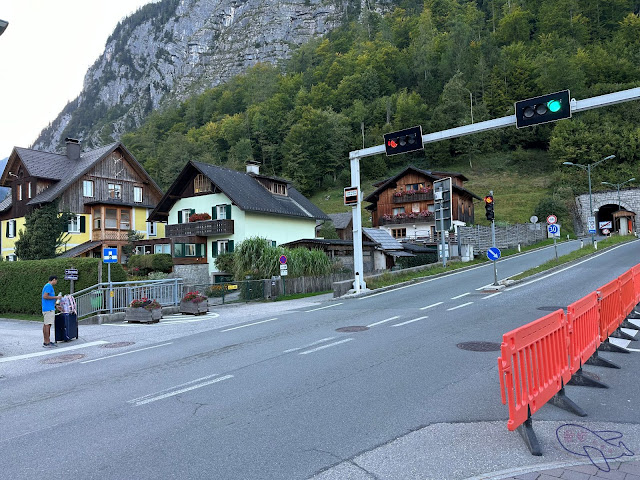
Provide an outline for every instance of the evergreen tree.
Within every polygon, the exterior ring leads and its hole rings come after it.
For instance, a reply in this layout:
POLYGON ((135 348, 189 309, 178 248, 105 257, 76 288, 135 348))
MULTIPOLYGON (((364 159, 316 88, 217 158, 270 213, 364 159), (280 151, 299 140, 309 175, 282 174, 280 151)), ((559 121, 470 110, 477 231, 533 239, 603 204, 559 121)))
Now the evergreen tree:
POLYGON ((53 202, 36 209, 26 215, 25 220, 25 229, 18 232, 19 239, 15 242, 15 253, 19 260, 37 260, 51 258, 56 256, 57 249, 65 243, 68 239, 67 231, 68 223, 73 214, 67 212, 63 213, 59 213, 57 202, 53 202))

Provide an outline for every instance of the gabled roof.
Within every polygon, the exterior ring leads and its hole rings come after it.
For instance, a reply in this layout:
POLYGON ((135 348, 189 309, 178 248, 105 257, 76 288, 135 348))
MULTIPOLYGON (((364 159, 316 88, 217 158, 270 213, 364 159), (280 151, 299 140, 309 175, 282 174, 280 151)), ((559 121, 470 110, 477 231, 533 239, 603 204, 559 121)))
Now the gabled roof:
MULTIPOLYGON (((410 170, 421 174, 433 181, 449 176, 453 177, 457 177, 463 180, 468 180, 464 175, 453 172, 441 172, 443 171, 434 172, 420 169, 412 165, 409 165, 399 173, 389 179, 383 180, 374 184, 378 188, 364 199, 365 201, 373 203, 377 202, 379 195, 386 189, 395 185, 399 179, 406 175, 410 170)), ((479 200, 482 199, 463 187, 460 187, 454 184, 452 190, 466 193, 479 200)))
POLYGON ((352 213, 348 212, 344 213, 340 213, 328 214, 329 218, 330 218, 336 229, 343 229, 347 228, 352 220, 352 213))
MULTIPOLYGON (((51 202, 60 196, 63 192, 96 164, 119 147, 126 153, 128 161, 135 170, 149 181, 154 188, 161 192, 159 187, 126 148, 119 141, 97 149, 82 153, 78 160, 71 160, 65 155, 23 148, 15 147, 9 160, 9 165, 20 160, 30 176, 52 180, 57 182, 34 197, 26 204, 33 205, 51 202)), ((2 183, 6 182, 6 175, 2 174, 2 183)))
POLYGON ((328 220, 328 216, 293 187, 288 181, 260 175, 256 177, 277 180, 287 183, 287 196, 272 194, 253 175, 226 168, 194 161, 190 161, 185 167, 149 216, 149 221, 161 221, 166 220, 161 212, 168 212, 178 199, 187 182, 191 181, 197 173, 203 174, 223 193, 237 206, 244 211, 286 216, 328 220))
POLYGON ((97 247, 103 244, 101 241, 88 241, 69 249, 57 256, 64 258, 71 258, 76 257, 97 247))
POLYGON ((0 212, 3 212, 7 210, 11 207, 12 203, 12 196, 13 195, 9 194, 0 202, 0 212))

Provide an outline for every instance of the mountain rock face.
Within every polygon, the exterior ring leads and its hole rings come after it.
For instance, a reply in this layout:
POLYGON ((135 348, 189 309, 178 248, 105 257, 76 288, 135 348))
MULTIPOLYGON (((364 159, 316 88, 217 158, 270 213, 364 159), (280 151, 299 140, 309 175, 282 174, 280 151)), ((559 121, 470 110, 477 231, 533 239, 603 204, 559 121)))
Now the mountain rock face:
POLYGON ((68 104, 53 122, 41 132, 33 148, 51 151, 61 151, 65 137, 80 138, 87 147, 95 147, 118 139, 122 134, 139 126, 150 112, 171 102, 179 101, 222 83, 259 62, 274 63, 289 56, 292 49, 310 39, 327 33, 344 22, 357 19, 363 8, 381 10, 392 1, 342 0, 164 0, 145 6, 119 24, 107 42, 104 52, 86 74, 83 89, 79 96, 68 104))

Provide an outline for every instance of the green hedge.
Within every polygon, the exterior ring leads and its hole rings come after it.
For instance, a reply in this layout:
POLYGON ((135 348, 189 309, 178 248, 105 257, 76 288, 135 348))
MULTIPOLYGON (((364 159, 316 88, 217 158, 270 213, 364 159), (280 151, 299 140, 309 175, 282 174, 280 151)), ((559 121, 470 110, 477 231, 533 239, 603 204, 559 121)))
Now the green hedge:
MULTIPOLYGON (((89 258, 56 258, 54 259, 8 262, 4 261, 0 263, 0 313, 17 313, 36 314, 41 313, 41 294, 43 286, 47 283, 50 275, 58 275, 58 282, 55 288, 55 293, 70 294, 70 281, 64 280, 64 269, 74 268, 78 269, 78 280, 74 282, 74 288, 76 292, 96 284, 98 279, 98 269, 101 259, 89 258)), ((111 264, 111 279, 115 282, 126 281, 126 274, 121 264, 111 264)), ((108 265, 103 265, 102 274, 102 281, 107 282, 108 265)))
POLYGON ((129 273, 132 274, 144 276, 148 275, 151 271, 157 271, 165 273, 170 273, 173 268, 173 263, 171 255, 167 254, 149 254, 147 255, 133 255, 128 258, 127 263, 127 268, 129 273))

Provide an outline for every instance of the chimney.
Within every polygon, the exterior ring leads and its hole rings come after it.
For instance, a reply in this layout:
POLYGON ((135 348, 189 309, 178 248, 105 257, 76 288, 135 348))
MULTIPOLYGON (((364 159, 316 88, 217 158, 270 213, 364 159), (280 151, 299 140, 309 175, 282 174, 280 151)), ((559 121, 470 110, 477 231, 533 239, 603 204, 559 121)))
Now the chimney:
POLYGON ((248 161, 246 164, 246 172, 250 174, 254 174, 259 175, 259 162, 253 161, 248 161))
POLYGON ((65 138, 66 148, 66 153, 67 157, 71 160, 80 160, 81 148, 80 141, 76 139, 69 138, 65 138))

